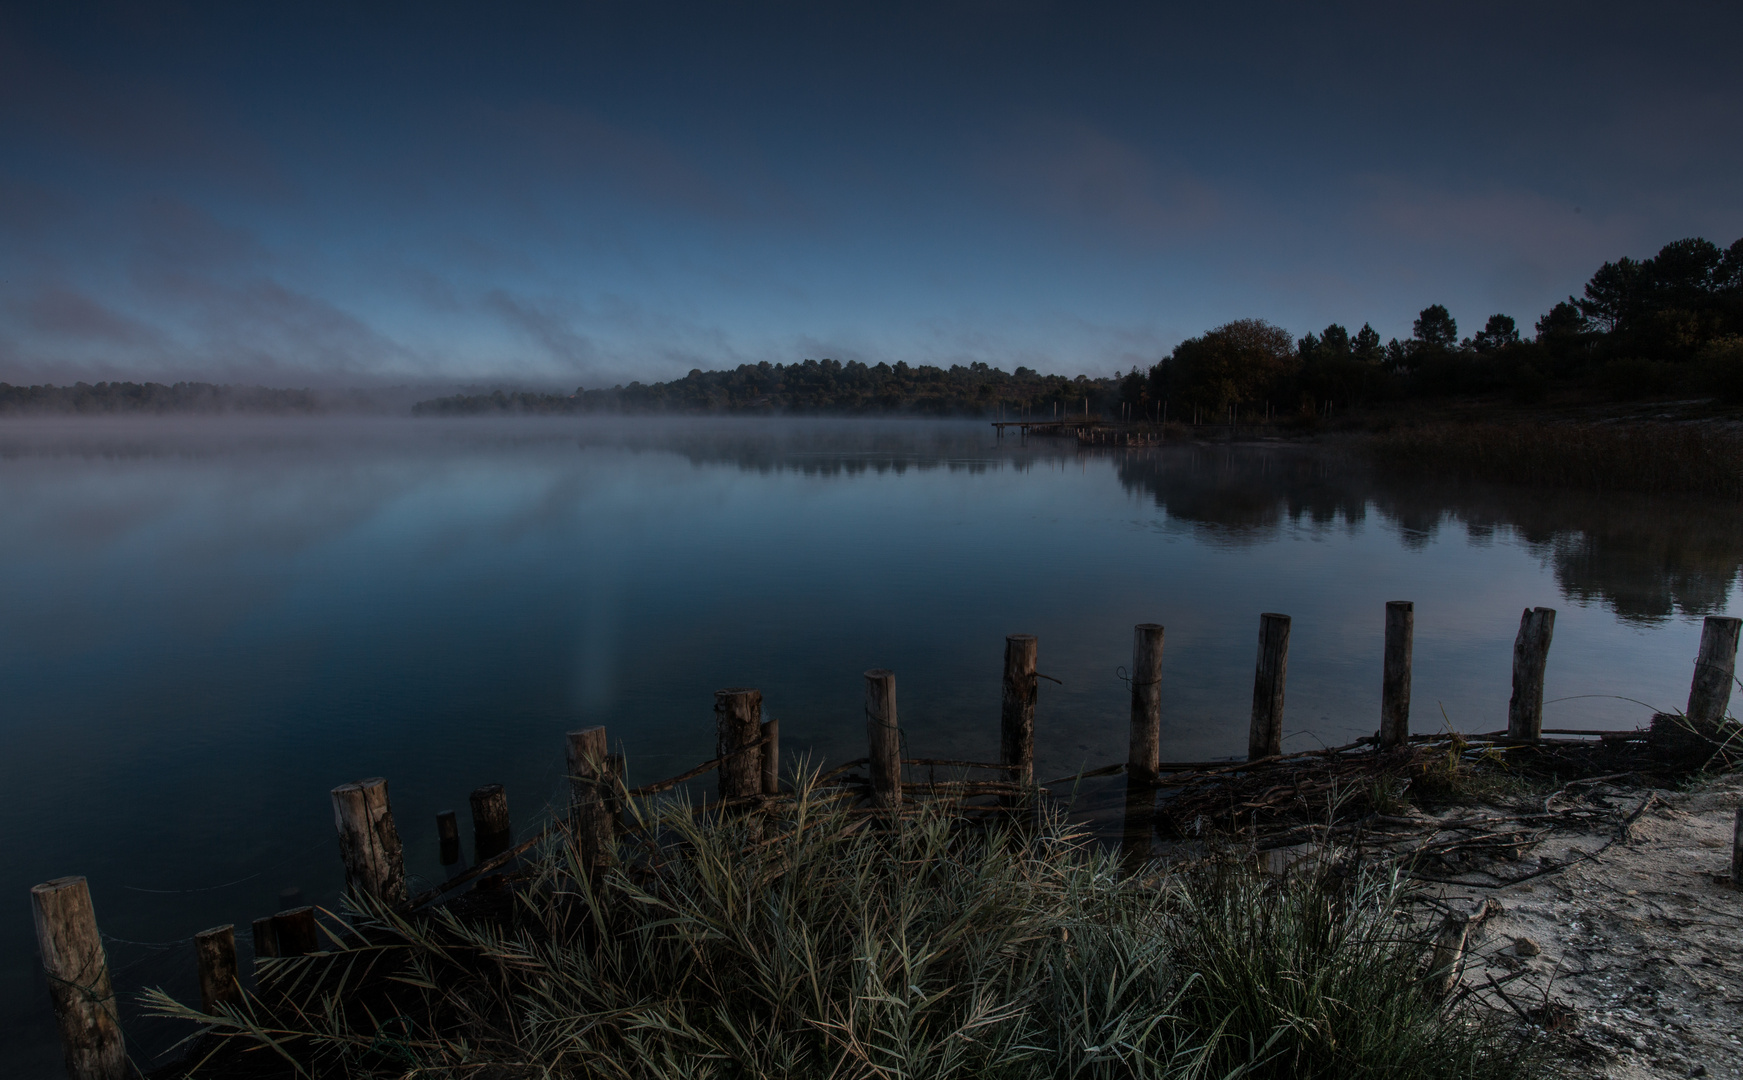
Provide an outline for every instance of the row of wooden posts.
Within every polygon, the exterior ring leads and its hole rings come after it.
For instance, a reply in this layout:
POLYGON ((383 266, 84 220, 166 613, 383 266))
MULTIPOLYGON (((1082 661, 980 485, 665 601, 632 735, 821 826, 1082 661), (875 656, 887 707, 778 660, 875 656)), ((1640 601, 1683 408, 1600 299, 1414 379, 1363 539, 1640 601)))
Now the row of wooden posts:
MULTIPOLYGON (((610 753, 604 726, 567 733, 566 765, 571 784, 569 826, 580 857, 590 866, 610 859, 624 796, 650 796, 716 769, 722 805, 753 803, 779 794, 779 724, 762 718, 762 693, 756 689, 732 688, 715 693, 716 757, 683 775, 628 791, 624 786, 624 758, 610 753)), ((121 1080, 132 1073, 125 1054, 106 959, 85 877, 66 877, 32 888, 37 937, 70 1073, 74 1080, 121 1080)), ((505 863, 534 841, 513 848, 506 791, 498 784, 472 792, 475 866, 409 901, 401 841, 391 811, 385 778, 342 784, 330 792, 347 888, 394 906, 421 906, 505 863)), ((1014 634, 1006 638, 1002 686, 1000 761, 990 767, 1006 773, 1007 802, 1034 788, 1034 725, 1038 694, 1038 641, 1034 635, 1014 634)), ((1159 774, 1163 627, 1154 623, 1135 626, 1130 683, 1130 741, 1124 770, 1133 789, 1148 792, 1159 774)), ((1261 615, 1247 758, 1252 762, 1281 755, 1290 616, 1268 613, 1261 615)), ((894 672, 878 668, 864 673, 870 800, 872 807, 897 811, 903 803, 902 767, 902 757, 894 672)), ((1552 608, 1525 609, 1514 648, 1508 736, 1521 741, 1541 738, 1544 676, 1556 613, 1552 608)), ((1376 741, 1381 750, 1401 745, 1409 739, 1414 604, 1401 600, 1386 605, 1381 707, 1376 741)), ((1733 682, 1741 619, 1707 617, 1686 710, 1691 721, 1711 723, 1724 717, 1733 682)), ((232 924, 206 930, 194 937, 203 1009, 207 1012, 240 999, 241 985, 232 924)), ((321 948, 314 907, 299 907, 257 920, 252 924, 256 959, 305 955, 321 948)), ((445 810, 436 820, 444 865, 458 861, 459 837, 456 814, 445 810)), ((1739 810, 1733 881, 1743 874, 1743 812, 1739 810)), ((1138 824, 1147 842, 1148 814, 1138 824)))

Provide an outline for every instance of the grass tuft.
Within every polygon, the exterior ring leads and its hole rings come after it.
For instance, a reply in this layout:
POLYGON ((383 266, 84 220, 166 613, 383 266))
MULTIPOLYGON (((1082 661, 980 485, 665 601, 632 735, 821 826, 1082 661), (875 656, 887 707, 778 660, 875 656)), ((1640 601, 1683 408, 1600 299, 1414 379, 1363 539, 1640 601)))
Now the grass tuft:
POLYGON ((1384 1076, 1506 1078, 1543 1075, 1544 1059, 1508 1020, 1440 997, 1427 966, 1433 926, 1413 916, 1403 879, 1329 857, 1310 859, 1283 876, 1266 876, 1232 855, 1176 872, 1152 865, 1136 875, 1054 817, 1033 828, 979 827, 927 808, 895 820, 850 809, 800 776, 795 796, 758 815, 708 820, 679 802, 631 808, 643 820, 612 868, 590 874, 560 838, 547 845, 513 885, 416 918, 361 902, 329 953, 272 963, 269 989, 214 1017, 154 994, 157 1013, 205 1024, 208 1063, 191 1074, 221 1076, 242 1056, 309 1076, 719 1078, 757 1077, 1292 1078, 1384 1076))

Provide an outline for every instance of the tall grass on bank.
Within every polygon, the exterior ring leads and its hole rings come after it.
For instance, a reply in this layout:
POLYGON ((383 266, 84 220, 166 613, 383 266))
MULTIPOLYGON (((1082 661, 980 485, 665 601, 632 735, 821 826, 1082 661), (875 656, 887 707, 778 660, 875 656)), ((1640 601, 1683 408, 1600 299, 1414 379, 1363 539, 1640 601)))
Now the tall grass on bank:
POLYGON ((1508 1078, 1541 1075, 1542 1057, 1503 1020, 1438 996, 1426 970, 1430 927, 1411 917, 1400 878, 1326 860, 1283 879, 1261 876, 1242 860, 1216 860, 1208 870, 1130 874, 1055 818, 1028 832, 973 827, 926 809, 897 820, 845 809, 802 783, 795 799, 760 817, 704 822, 674 803, 649 811, 647 844, 621 846, 618 867, 589 876, 559 840, 541 853, 528 880, 490 917, 447 910, 413 919, 364 903, 327 954, 270 962, 276 988, 210 1017, 155 994, 157 1012, 206 1024, 219 1040, 214 1076, 244 1043, 306 1076, 715 1078, 1126 1077, 1415 1077, 1508 1078))
POLYGON ((1620 490, 1743 498, 1743 433, 1697 424, 1624 424, 1521 423, 1436 423, 1397 428, 1371 437, 1369 453, 1380 466, 1441 477, 1606 490, 1620 490))

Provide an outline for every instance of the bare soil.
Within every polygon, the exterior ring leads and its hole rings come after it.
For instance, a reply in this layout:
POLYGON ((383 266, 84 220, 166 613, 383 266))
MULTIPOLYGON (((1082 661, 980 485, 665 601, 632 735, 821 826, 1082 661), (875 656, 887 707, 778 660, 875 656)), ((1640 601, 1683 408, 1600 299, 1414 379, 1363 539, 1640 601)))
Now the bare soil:
MULTIPOLYGON (((1479 863, 1454 851, 1433 891, 1454 916, 1489 906, 1470 934, 1461 989, 1517 1014, 1545 1037, 1563 1040, 1587 1075, 1612 1078, 1743 1077, 1743 894, 1729 881, 1734 822, 1743 796, 1743 776, 1734 773, 1678 790, 1604 784, 1554 794, 1540 804, 1562 823, 1521 852, 1479 863)), ((1464 808, 1422 818, 1438 837, 1470 836, 1469 822, 1494 815, 1494 808, 1464 808)))

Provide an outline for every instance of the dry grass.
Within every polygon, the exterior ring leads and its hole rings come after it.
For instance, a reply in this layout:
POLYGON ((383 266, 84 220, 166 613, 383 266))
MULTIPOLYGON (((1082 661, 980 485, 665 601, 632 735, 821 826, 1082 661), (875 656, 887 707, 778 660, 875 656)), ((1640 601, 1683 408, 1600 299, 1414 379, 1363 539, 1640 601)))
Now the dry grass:
POLYGON ((1441 997, 1428 969, 1430 925, 1412 915, 1405 878, 1329 853, 1280 878, 1258 874, 1249 858, 1217 857, 1175 872, 1153 865, 1134 875, 1055 818, 1028 829, 971 826, 939 809, 893 819, 850 809, 802 779, 795 796, 764 813, 726 820, 702 820, 679 802, 640 808, 644 829, 612 869, 590 874, 558 838, 509 886, 416 918, 363 903, 324 954, 270 962, 271 990, 209 1017, 158 994, 150 1002, 161 1015, 203 1025, 196 1076, 242 1076, 243 1061, 274 1062, 283 1075, 367 1077, 873 1078, 922 1077, 1541 1077, 1545 1056, 1507 1020, 1441 997))

